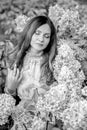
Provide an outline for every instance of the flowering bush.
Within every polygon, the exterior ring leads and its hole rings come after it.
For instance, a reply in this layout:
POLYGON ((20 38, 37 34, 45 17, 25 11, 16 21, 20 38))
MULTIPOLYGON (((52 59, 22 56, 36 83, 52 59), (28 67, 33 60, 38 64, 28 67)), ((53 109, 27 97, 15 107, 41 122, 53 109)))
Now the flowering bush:
MULTIPOLYGON (((86 108, 87 110, 87 102, 86 100, 82 98, 82 93, 81 89, 83 80, 84 82, 85 77, 83 71, 81 70, 81 66, 79 62, 75 59, 74 52, 70 47, 68 44, 61 44, 58 50, 60 50, 57 52, 59 52, 55 59, 53 66, 54 66, 54 76, 58 82, 58 84, 51 87, 49 91, 43 96, 45 97, 39 97, 38 101, 36 106, 38 111, 40 111, 41 115, 44 115, 42 114, 43 112, 46 120, 47 118, 47 114, 48 116, 50 112, 52 115, 52 119, 48 121, 52 121, 54 125, 55 123, 55 118, 59 119, 57 120, 61 119, 64 123, 63 129, 69 129, 76 130, 80 128, 81 127, 83 128, 84 121, 86 117, 87 113, 86 108), (82 124, 80 123, 83 122, 82 124)), ((86 126, 85 127, 86 129, 86 126)))
POLYGON ((81 25, 79 17, 79 13, 77 9, 75 10, 71 10, 62 8, 56 4, 54 7, 50 7, 49 10, 49 16, 52 20, 54 24, 58 31, 58 36, 60 36, 60 37, 65 35, 65 37, 69 37, 71 35, 76 35, 73 33, 77 33, 75 32, 77 31, 79 26, 81 25), (54 15, 55 14, 57 15, 54 15))
POLYGON ((27 22, 30 18, 24 15, 20 15, 16 17, 18 18, 15 19, 16 28, 15 29, 16 32, 21 32, 24 28, 27 22))
POLYGON ((83 72, 78 70, 81 69, 81 65, 79 61, 77 59, 76 61, 75 55, 75 51, 68 45, 70 45, 68 40, 66 43, 66 40, 64 40, 59 42, 60 47, 58 47, 58 54, 55 59, 53 66, 54 66, 54 76, 58 81, 59 83, 61 80, 61 84, 65 79, 65 83, 66 82, 71 79, 71 80, 75 80, 75 78, 78 78, 80 82, 84 81, 85 77, 83 72))
MULTIPOLYGON (((56 86, 51 88, 45 95, 44 97, 45 98, 39 97, 37 104, 37 106, 36 106, 39 111, 40 111, 41 115, 44 115, 41 113, 47 113, 49 116, 49 112, 51 112, 53 117, 57 116, 59 119, 59 112, 61 111, 62 112, 65 108, 67 105, 69 98, 68 88, 67 88, 66 84, 60 84, 56 86)), ((52 119, 52 120, 56 121, 53 119, 52 119)))
POLYGON ((61 113, 61 116, 64 123, 64 127, 68 130, 70 128, 73 130, 79 130, 80 128, 85 129, 87 128, 87 126, 84 125, 83 127, 83 122, 86 118, 87 114, 87 101, 85 100, 81 100, 78 102, 73 102, 68 105, 68 108, 63 111, 63 113, 61 113))
MULTIPOLYGON (((87 24, 80 19, 79 6, 77 6, 72 9, 62 8, 58 5, 56 4, 55 6, 51 6, 49 9, 49 16, 53 22, 57 30, 57 34, 58 38, 59 41, 62 39, 62 40, 65 39, 67 43, 67 38, 70 42, 69 43, 71 47, 71 48, 75 50, 76 58, 80 61, 84 60, 87 56, 87 52, 85 48, 86 47, 87 29, 87 24)), ((58 46, 59 44, 59 43, 58 41, 58 46)))
POLYGON ((0 94, 0 125, 2 125, 6 123, 7 121, 8 123, 8 118, 12 113, 12 111, 15 105, 15 100, 12 96, 5 94, 0 94))
POLYGON ((82 83, 85 79, 85 76, 82 70, 81 71, 81 66, 80 62, 76 60, 75 56, 74 51, 66 42, 61 42, 58 47, 58 54, 57 54, 53 64, 54 70, 54 76, 55 78, 58 82, 58 84, 51 87, 50 85, 50 90, 45 94, 43 98, 41 97, 39 97, 37 104, 37 110, 41 112, 39 113, 44 113, 46 120, 47 118, 47 114, 48 116, 50 112, 52 115, 52 120, 51 120, 55 125, 55 118, 59 119, 57 120, 61 119, 64 123, 63 129, 70 129, 75 130, 79 129, 81 125, 81 121, 83 121, 86 117, 87 113, 86 108, 87 107, 86 105, 87 101, 86 100, 82 98, 82 93, 81 89, 82 87, 82 83))

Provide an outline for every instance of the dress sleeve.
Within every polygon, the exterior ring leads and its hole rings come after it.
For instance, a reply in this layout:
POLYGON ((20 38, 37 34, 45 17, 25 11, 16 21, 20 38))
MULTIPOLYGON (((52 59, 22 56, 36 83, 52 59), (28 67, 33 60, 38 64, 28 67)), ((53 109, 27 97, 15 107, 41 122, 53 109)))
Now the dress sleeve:
POLYGON ((5 86, 4 92, 13 96, 16 96, 16 91, 13 90, 6 87, 5 86))

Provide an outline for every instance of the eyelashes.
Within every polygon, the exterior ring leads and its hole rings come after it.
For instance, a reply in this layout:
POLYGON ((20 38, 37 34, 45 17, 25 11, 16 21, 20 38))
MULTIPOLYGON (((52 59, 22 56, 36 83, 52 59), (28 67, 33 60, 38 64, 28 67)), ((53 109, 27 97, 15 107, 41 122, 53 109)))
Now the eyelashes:
MULTIPOLYGON (((40 31, 36 31, 35 33, 36 35, 40 35, 42 33, 40 31)), ((50 35, 48 34, 44 34, 45 39, 46 38, 50 38, 50 35)))
POLYGON ((49 35, 45 35, 45 38, 50 38, 50 36, 49 35))
POLYGON ((37 35, 40 35, 40 31, 35 31, 36 36, 37 35))

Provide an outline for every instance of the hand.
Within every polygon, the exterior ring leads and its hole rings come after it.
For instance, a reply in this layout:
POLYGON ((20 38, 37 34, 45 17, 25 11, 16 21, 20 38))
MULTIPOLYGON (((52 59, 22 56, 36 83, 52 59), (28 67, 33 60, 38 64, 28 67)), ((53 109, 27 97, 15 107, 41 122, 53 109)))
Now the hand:
POLYGON ((22 74, 21 76, 19 70, 16 66, 16 65, 15 63, 13 70, 11 70, 8 66, 7 68, 7 72, 6 83, 6 87, 11 90, 14 90, 14 92, 19 85, 21 81, 22 77, 22 74))

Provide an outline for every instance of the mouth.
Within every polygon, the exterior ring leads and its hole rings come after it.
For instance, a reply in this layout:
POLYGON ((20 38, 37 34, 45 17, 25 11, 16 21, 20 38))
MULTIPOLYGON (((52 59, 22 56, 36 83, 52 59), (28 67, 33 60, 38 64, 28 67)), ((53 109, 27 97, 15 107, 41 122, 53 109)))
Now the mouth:
POLYGON ((38 44, 37 45, 42 46, 44 45, 40 43, 36 43, 38 44))

